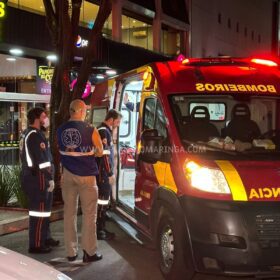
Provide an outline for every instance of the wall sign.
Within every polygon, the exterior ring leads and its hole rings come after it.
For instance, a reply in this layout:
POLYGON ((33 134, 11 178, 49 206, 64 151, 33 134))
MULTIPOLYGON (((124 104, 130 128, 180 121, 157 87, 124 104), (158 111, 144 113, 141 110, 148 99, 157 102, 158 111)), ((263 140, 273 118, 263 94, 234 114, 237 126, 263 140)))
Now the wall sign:
POLYGON ((83 39, 79 34, 78 37, 76 44, 77 49, 78 48, 83 47, 87 47, 88 45, 88 40, 83 39))
POLYGON ((43 66, 39 66, 38 68, 37 85, 37 92, 41 94, 51 94, 51 83, 54 71, 54 67, 43 66))
POLYGON ((6 4, 5 3, 1 1, 0 4, 0 18, 3 18, 5 16, 6 12, 6 4))

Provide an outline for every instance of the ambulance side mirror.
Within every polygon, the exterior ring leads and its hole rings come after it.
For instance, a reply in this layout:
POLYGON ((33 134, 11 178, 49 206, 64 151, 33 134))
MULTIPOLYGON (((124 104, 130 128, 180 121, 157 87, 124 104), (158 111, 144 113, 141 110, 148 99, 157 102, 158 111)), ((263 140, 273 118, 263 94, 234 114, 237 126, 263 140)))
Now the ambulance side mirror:
POLYGON ((141 148, 139 156, 139 159, 145 162, 150 163, 155 163, 161 159, 161 144, 163 140, 163 137, 158 135, 158 131, 155 129, 146 129, 148 130, 144 130, 141 136, 141 148))

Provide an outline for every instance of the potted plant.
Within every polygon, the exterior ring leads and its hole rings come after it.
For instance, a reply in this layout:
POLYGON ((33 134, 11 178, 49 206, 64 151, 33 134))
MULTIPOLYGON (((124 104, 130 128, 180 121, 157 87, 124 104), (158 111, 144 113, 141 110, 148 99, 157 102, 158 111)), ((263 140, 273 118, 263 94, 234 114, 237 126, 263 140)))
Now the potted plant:
POLYGON ((21 167, 17 165, 15 165, 10 169, 11 175, 11 179, 13 183, 13 193, 15 196, 17 200, 17 204, 22 208, 28 208, 28 199, 26 195, 23 191, 21 184, 20 175, 21 171, 21 167))
POLYGON ((3 207, 7 206, 9 202, 13 196, 13 192, 14 184, 13 180, 11 179, 10 172, 8 166, 4 165, 3 164, 0 168, 0 206, 3 207))

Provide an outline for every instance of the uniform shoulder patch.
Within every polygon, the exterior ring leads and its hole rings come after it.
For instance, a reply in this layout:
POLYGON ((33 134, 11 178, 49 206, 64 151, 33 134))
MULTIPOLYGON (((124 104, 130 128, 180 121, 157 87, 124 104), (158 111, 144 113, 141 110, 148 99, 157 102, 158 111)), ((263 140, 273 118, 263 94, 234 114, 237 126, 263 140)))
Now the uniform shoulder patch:
POLYGON ((40 145, 41 150, 42 149, 46 149, 46 146, 44 142, 41 142, 40 145))

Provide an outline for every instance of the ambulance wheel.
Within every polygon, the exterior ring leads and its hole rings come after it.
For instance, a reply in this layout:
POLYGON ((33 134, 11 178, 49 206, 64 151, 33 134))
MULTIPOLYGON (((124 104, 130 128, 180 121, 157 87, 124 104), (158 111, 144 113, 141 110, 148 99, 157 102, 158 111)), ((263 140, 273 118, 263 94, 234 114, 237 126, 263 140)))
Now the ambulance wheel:
MULTIPOLYGON (((185 239, 188 235, 184 235, 184 231, 180 225, 172 215, 166 213, 162 219, 159 226, 158 237, 158 245, 160 261, 160 269, 165 279, 182 279, 191 280, 194 275, 194 271, 192 267, 187 267, 185 259, 186 245, 185 239)), ((191 263, 189 260, 187 263, 191 263)))

